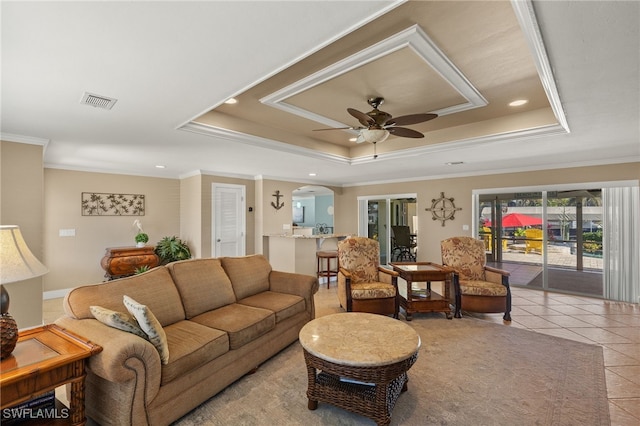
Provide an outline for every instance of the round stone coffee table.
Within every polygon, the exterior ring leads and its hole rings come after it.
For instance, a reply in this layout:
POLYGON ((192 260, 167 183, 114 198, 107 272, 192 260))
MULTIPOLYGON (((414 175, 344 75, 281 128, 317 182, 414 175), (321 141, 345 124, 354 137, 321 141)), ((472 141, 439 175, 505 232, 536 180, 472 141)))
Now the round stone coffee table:
POLYGON ((351 312, 324 316, 311 321, 302 328, 299 334, 299 339, 303 348, 308 376, 308 409, 315 410, 319 401, 331 404, 372 419, 379 425, 386 425, 390 423, 392 410, 400 393, 407 390, 407 372, 416 360, 421 343, 419 335, 408 324, 385 316, 373 314, 351 312))

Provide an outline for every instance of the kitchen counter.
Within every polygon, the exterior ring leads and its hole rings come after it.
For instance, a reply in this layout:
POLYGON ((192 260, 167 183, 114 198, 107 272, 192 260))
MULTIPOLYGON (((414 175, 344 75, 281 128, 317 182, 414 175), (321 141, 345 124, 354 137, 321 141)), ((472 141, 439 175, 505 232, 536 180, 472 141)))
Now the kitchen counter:
POLYGON ((337 250, 337 242, 353 234, 330 234, 308 235, 273 234, 264 236, 264 255, 268 258, 273 270, 288 272, 292 272, 309 275, 316 276, 316 268, 317 266, 315 253, 319 250, 337 250))

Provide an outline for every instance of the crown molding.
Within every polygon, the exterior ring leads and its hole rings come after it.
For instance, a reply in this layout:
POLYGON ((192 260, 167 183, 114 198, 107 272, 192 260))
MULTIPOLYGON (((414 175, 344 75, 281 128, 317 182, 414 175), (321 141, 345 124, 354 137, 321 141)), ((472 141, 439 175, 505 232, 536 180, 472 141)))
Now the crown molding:
POLYGON ((570 133, 569 127, 556 85, 552 70, 543 41, 537 21, 531 0, 511 0, 512 7, 523 32, 526 41, 531 51, 534 62, 540 79, 557 121, 565 129, 566 133, 570 133))
POLYGON ((351 158, 331 154, 247 134, 218 127, 196 123, 188 123, 178 129, 203 135, 232 141, 258 147, 277 150, 283 152, 314 158, 332 161, 343 164, 351 165, 364 164, 374 161, 378 162, 386 160, 396 159, 463 149, 480 145, 485 146, 493 144, 512 143, 519 140, 564 134, 568 133, 566 129, 558 124, 479 137, 413 148, 382 153, 375 159, 370 155, 351 158))
POLYGON ((509 132, 448 142, 414 148, 383 153, 379 153, 376 159, 369 155, 358 157, 351 160, 352 165, 369 163, 374 161, 379 162, 386 159, 398 159, 422 155, 428 155, 440 152, 462 150, 473 147, 495 145, 534 138, 565 134, 567 133, 563 127, 557 124, 553 124, 536 128, 509 132))
POLYGON ((350 160, 346 157, 327 153, 269 139, 214 126, 191 122, 179 128, 181 130, 187 131, 199 134, 249 145, 293 154, 345 164, 349 164, 350 160))
POLYGON ((35 137, 19 135, 7 133, 0 133, 0 140, 9 142, 29 144, 34 145, 38 145, 46 147, 50 141, 50 139, 39 138, 35 137))
POLYGON ((463 74, 418 25, 414 25, 402 31, 357 53, 335 63, 294 83, 260 99, 263 104, 332 127, 349 127, 345 124, 284 102, 290 97, 314 87, 348 72, 406 47, 410 47, 412 51, 428 64, 468 102, 429 112, 435 113, 440 116, 485 106, 488 102, 463 74))

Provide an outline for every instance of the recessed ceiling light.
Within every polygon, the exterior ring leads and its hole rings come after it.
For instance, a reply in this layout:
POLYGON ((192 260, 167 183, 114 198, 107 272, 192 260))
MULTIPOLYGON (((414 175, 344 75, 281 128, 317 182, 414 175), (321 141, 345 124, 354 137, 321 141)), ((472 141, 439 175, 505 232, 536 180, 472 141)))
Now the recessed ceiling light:
POLYGON ((311 172, 313 173, 308 173, 310 174, 308 175, 313 177, 317 175, 318 174, 311 172))
POLYGON ((164 165, 156 165, 155 167, 159 169, 164 169, 167 167, 164 165))
POLYGON ((357 141, 357 137, 353 137, 348 140, 351 142, 355 142, 357 141))
POLYGON ((528 103, 528 100, 524 99, 519 99, 521 100, 516 100, 509 103, 509 106, 513 107, 520 106, 524 105, 528 103))
POLYGON ((238 102, 237 99, 233 98, 230 98, 223 103, 228 104, 236 104, 238 102))
POLYGON ((457 165, 464 164, 464 162, 462 161, 455 161, 453 162, 446 162, 445 165, 457 165))

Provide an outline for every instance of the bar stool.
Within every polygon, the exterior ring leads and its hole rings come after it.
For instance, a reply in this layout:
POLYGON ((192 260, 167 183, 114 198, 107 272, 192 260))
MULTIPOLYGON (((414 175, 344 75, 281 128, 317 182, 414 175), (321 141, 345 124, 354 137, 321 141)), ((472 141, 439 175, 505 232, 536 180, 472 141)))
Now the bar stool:
POLYGON ((317 265, 317 276, 319 279, 323 277, 327 277, 327 288, 330 288, 331 277, 338 277, 338 267, 337 263, 338 257, 338 251, 316 251, 317 265), (331 267, 331 262, 332 258, 336 260, 336 269, 332 270, 331 267), (325 258, 326 260, 326 267, 324 270, 322 263, 325 258))

